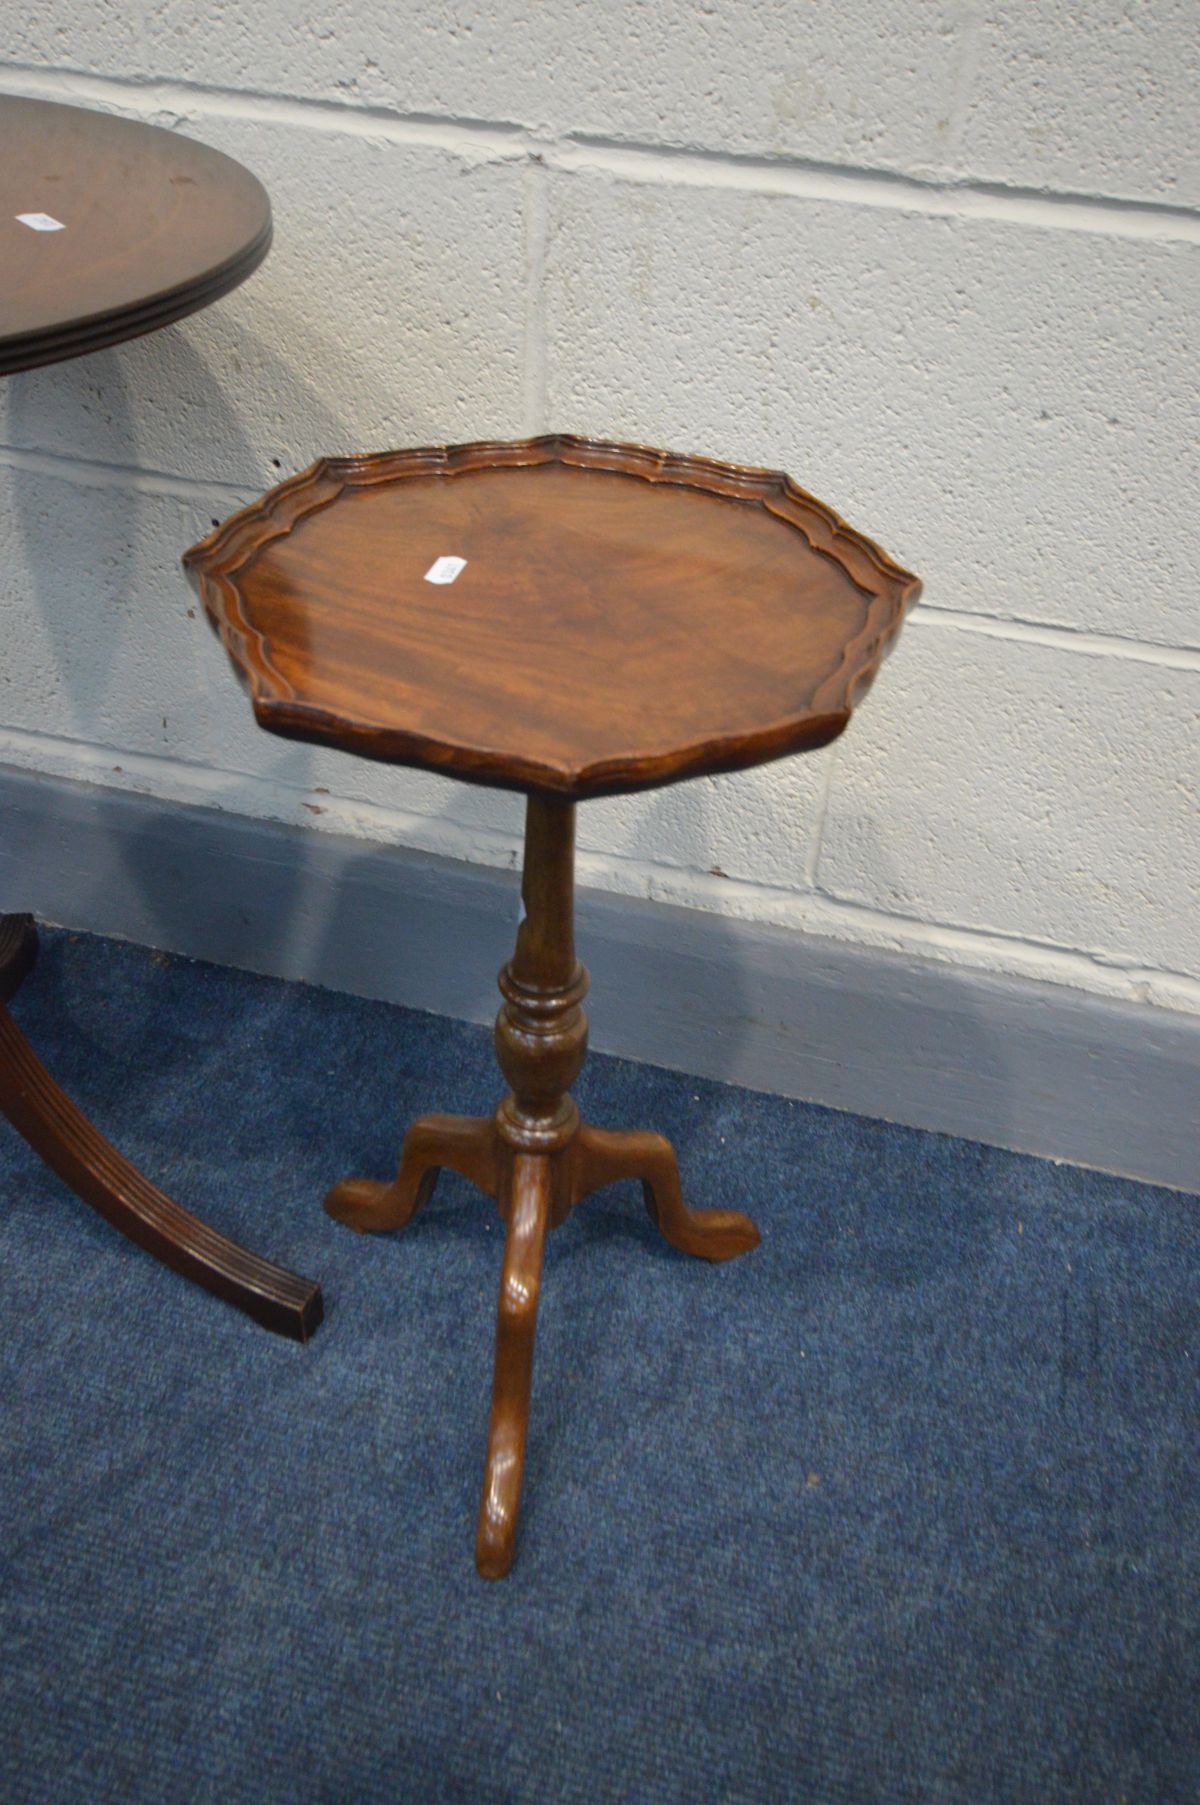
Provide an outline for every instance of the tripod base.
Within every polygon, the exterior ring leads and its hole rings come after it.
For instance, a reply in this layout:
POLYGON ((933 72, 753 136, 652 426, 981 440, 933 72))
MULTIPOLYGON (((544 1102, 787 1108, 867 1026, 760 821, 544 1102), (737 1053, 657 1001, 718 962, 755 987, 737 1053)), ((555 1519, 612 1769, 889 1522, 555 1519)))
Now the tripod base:
POLYGON ((577 1121, 570 1139, 550 1153, 527 1153, 511 1147, 497 1119, 432 1114, 417 1118, 406 1133, 398 1174, 389 1184, 352 1178, 335 1185, 324 1202, 329 1215, 359 1232, 402 1229, 432 1196, 440 1169, 449 1168, 464 1175, 494 1200, 507 1229, 498 1311, 493 1397, 476 1544, 476 1565, 485 1578, 503 1577, 512 1562, 529 1409, 536 1317, 545 1234, 591 1192, 622 1179, 640 1179, 647 1213, 666 1240, 681 1252, 719 1263, 755 1247, 760 1235, 748 1216, 732 1210, 691 1210, 683 1201, 674 1151, 668 1139, 651 1132, 605 1130, 577 1121))
POLYGON ((397 1174, 390 1183, 352 1177, 334 1186, 324 1202, 329 1215, 359 1232, 402 1229, 432 1194, 441 1168, 456 1170, 493 1199, 507 1228, 497 1318, 493 1396, 476 1544, 476 1566, 483 1577, 499 1578, 509 1570, 513 1556, 529 1408, 537 1307, 545 1236, 589 1193, 621 1179, 640 1180, 647 1211, 664 1238, 679 1251, 719 1263, 755 1247, 760 1235, 748 1216, 732 1210, 692 1210, 683 1202, 674 1150, 668 1140, 652 1132, 606 1130, 583 1123, 568 1090, 584 1061, 586 972, 575 962, 571 929, 574 811, 572 805, 531 798, 528 805, 523 893, 526 908, 513 958, 499 976, 504 1002, 496 1026, 497 1056, 512 1088, 489 1119, 436 1114, 420 1116, 407 1131, 397 1174))

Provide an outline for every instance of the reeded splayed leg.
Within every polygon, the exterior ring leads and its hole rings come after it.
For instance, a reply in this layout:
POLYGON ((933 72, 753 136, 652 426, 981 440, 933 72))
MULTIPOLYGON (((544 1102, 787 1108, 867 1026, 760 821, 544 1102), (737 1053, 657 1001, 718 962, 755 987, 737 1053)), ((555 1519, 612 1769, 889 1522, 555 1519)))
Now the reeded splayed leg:
POLYGON ((223 1236, 162 1192, 108 1142, 49 1074, 5 1006, 34 963, 38 943, 31 916, 4 915, 0 917, 0 1110, 40 1157, 81 1198, 123 1234, 171 1268, 235 1306, 270 1330, 304 1342, 322 1321, 323 1303, 319 1286, 264 1259, 223 1236))
POLYGON ((323 1205, 330 1215, 360 1233, 401 1229, 432 1196, 440 1169, 448 1167, 462 1174, 491 1197, 497 1195, 496 1130, 492 1119, 430 1113, 415 1120, 406 1132, 397 1174, 390 1182, 351 1177, 332 1186, 323 1205))

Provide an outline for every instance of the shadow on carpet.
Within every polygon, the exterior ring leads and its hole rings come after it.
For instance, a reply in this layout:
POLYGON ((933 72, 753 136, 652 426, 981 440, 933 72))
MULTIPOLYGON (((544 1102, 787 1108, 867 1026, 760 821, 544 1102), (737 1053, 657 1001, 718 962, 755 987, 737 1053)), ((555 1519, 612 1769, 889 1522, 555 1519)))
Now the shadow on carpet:
POLYGON ((328 1319, 306 1348, 276 1338, 158 1266, 75 1200, 0 1123, 0 1279, 4 1306, 0 1796, 9 1801, 710 1801, 1194 1801, 1200 1793, 1200 1443, 1196 1198, 594 1055, 575 1094, 592 1121, 660 1129, 675 1139, 689 1202, 748 1209, 763 1232, 759 1250, 717 1269, 674 1253, 657 1238, 630 1184, 594 1196, 548 1241, 522 1516, 514 1572, 498 1586, 477 1579, 471 1557, 486 1428, 501 1228, 490 1206, 453 1176, 403 1235, 360 1239, 323 1216, 323 1191, 347 1172, 391 1173, 405 1120, 424 1109, 488 1111, 499 1088, 486 1029, 82 937, 52 932, 14 1010, 55 1074, 148 1175, 218 1228, 323 1283, 328 1319))

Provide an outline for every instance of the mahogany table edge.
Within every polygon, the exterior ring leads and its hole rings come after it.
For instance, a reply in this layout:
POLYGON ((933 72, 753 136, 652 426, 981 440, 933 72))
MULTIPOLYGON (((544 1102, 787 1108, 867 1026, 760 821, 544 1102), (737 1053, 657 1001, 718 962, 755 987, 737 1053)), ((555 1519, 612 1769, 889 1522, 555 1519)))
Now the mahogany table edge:
POLYGON ((517 440, 486 440, 319 459, 234 513, 182 555, 183 566, 249 695, 257 723, 278 737, 330 746, 379 761, 428 769, 467 783, 577 801, 637 792, 698 777, 731 773, 830 744, 844 731, 921 591, 920 579, 894 562, 879 546, 780 470, 663 451, 646 445, 558 432, 517 440), (305 700, 278 671, 265 638, 242 608, 235 577, 268 543, 290 533, 306 516, 334 504, 347 488, 367 487, 400 479, 539 467, 553 463, 702 491, 716 498, 755 503, 800 530, 814 551, 839 566, 870 601, 856 651, 818 692, 823 703, 744 732, 730 732, 653 756, 610 759, 567 767, 467 745, 445 737, 375 725, 305 700))
POLYGON ((40 332, 32 332, 0 349, 0 376, 22 373, 120 345, 182 320, 233 291, 258 269, 268 254, 273 241, 273 222, 269 212, 261 234, 243 253, 209 274, 201 284, 189 284, 167 289, 157 297, 95 321, 85 318, 40 332))

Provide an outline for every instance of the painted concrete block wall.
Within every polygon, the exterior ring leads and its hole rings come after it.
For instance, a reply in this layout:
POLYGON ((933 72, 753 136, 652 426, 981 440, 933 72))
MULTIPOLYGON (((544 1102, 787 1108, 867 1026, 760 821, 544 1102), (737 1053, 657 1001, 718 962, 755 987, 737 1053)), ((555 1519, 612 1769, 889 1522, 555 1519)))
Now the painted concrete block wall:
POLYGON ((2 87, 167 123, 231 152, 270 189, 278 229, 272 257, 247 287, 191 321, 110 353, 10 380, 0 395, 0 761, 501 865, 516 859, 517 801, 272 740, 258 732, 176 569, 177 554, 216 518, 321 452, 569 428, 785 467, 925 577, 925 598, 850 733, 824 754, 581 811, 581 876, 602 887, 1200 1013, 1200 619, 1194 330, 1200 293, 1197 19, 1191 0, 973 0, 691 3, 435 0, 104 5, 65 0, 54 10, 3 7, 2 87))

